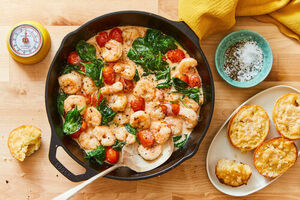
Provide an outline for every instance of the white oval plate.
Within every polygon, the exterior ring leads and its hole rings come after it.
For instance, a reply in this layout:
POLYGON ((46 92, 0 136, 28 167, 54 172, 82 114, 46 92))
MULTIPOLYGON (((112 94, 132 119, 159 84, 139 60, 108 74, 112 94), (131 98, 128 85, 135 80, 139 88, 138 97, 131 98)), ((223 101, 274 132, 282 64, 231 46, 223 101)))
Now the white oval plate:
MULTIPOLYGON (((255 168, 253 164, 253 151, 243 153, 239 150, 233 147, 230 143, 227 137, 227 126, 228 122, 233 115, 238 111, 241 106, 245 105, 249 105, 253 104, 261 106, 265 109, 269 116, 270 120, 270 131, 266 139, 268 139, 280 136, 277 132, 272 119, 272 113, 273 107, 277 99, 283 95, 287 93, 300 93, 300 91, 295 88, 288 86, 283 85, 279 85, 265 90, 255 95, 246 101, 237 108, 229 117, 221 127, 217 133, 212 141, 207 154, 206 163, 206 168, 208 176, 212 184, 220 191, 228 195, 235 196, 245 196, 255 192, 262 189, 270 184, 278 178, 272 179, 266 178, 259 174, 255 168), (215 167, 218 160, 223 159, 221 158, 226 158, 249 164, 252 170, 252 174, 247 184, 239 187, 233 187, 225 185, 219 182, 215 174, 215 167)), ((299 140, 295 142, 298 149, 300 149, 300 142, 299 140)))

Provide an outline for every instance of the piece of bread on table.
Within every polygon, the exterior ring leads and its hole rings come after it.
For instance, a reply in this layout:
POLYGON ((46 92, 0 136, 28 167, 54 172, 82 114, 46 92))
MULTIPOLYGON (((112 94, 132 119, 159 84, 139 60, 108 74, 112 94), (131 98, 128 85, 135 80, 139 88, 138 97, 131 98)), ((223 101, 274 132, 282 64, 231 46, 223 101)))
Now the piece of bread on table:
POLYGON ((295 164, 297 157, 297 150, 296 146, 293 141, 281 137, 277 137, 269 140, 260 145, 255 151, 253 161, 254 159, 254 165, 258 172, 262 175, 269 178, 273 178, 277 177, 282 174, 295 164))
POLYGON ((252 173, 251 167, 247 164, 240 163, 234 160, 224 159, 220 159, 217 163, 215 172, 217 177, 221 183, 234 187, 237 187, 247 183, 252 173))
POLYGON ((30 155, 39 149, 41 142, 41 130, 34 126, 30 125, 23 125, 11 131, 8 138, 8 147, 12 156, 18 160, 20 161, 24 161, 25 157, 30 155))
POLYGON ((233 116, 229 122, 227 131, 229 140, 234 147, 239 149, 242 151, 249 151, 254 149, 262 143, 265 139, 269 132, 270 126, 270 121, 268 115, 265 110, 261 107, 257 105, 245 105, 240 108, 237 113, 233 116))
POLYGON ((292 93, 288 93, 279 98, 276 102, 273 109, 273 120, 277 130, 280 134, 281 135, 286 138, 295 140, 296 139, 300 139, 300 94, 292 93))

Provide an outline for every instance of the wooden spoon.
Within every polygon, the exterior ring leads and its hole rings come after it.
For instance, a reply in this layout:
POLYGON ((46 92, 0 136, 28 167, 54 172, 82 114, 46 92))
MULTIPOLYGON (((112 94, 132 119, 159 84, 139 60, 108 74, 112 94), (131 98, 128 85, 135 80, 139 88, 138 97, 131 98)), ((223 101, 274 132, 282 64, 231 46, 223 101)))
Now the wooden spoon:
POLYGON ((163 144, 162 148, 162 152, 160 156, 156 159, 152 161, 147 161, 137 154, 137 150, 138 144, 136 143, 132 145, 126 146, 124 146, 122 150, 121 157, 118 163, 107 169, 98 174, 75 187, 56 197, 52 199, 55 200, 63 200, 68 199, 74 195, 82 189, 100 177, 102 177, 113 171, 118 168, 121 167, 125 166, 137 172, 143 172, 151 170, 159 166, 169 159, 173 151, 174 147, 173 141, 171 137, 167 142, 163 144))

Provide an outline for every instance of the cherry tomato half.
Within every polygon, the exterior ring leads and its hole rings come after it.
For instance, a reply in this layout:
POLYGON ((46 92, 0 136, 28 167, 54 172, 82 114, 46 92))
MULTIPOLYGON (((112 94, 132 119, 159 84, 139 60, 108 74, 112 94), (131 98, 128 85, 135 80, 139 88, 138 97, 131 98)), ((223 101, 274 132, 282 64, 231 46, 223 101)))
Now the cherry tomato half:
POLYGON ((131 108, 132 108, 134 112, 142 110, 143 112, 145 109, 145 102, 144 98, 140 97, 136 97, 135 99, 131 100, 130 105, 131 103, 131 108))
POLYGON ((87 130, 88 126, 87 128, 87 123, 84 121, 82 121, 82 124, 80 130, 70 135, 72 138, 78 138, 83 131, 87 130))
POLYGON ((122 32, 120 28, 115 28, 111 30, 109 34, 109 38, 117 41, 121 43, 123 42, 122 32))
POLYGON ((153 145, 154 143, 154 138, 155 140, 153 133, 151 131, 147 130, 143 130, 143 131, 138 132, 137 136, 141 144, 145 147, 149 147, 153 145))
POLYGON ((79 65, 81 61, 81 60, 77 52, 75 51, 72 52, 68 55, 67 62, 73 65, 79 65))
POLYGON ((199 75, 193 74, 195 75, 190 75, 189 78, 189 85, 191 88, 196 87, 201 87, 201 80, 199 75))
POLYGON ((108 65, 103 68, 102 75, 105 83, 109 85, 113 85, 111 84, 115 83, 115 73, 113 69, 112 64, 108 65))
POLYGON ((180 110, 179 104, 173 103, 164 103, 166 104, 162 104, 161 107, 162 110, 165 115, 169 116, 174 115, 178 115, 180 110))
MULTIPOLYGON (((97 106, 97 102, 99 91, 96 91, 95 93, 91 95, 91 103, 95 108, 97 106)), ((100 94, 98 102, 98 106, 103 98, 103 96, 104 95, 100 94)))
POLYGON ((180 49, 173 49, 175 50, 170 50, 167 52, 167 56, 169 60, 173 63, 179 63, 183 58, 184 60, 185 56, 184 52, 180 49))
POLYGON ((107 32, 101 32, 97 35, 96 40, 97 44, 101 47, 104 47, 107 42, 109 41, 109 37, 107 32))
POLYGON ((123 85, 123 91, 126 93, 131 92, 133 90, 134 86, 134 84, 132 80, 128 80, 121 78, 120 81, 123 85))
POLYGON ((175 77, 176 77, 187 83, 189 82, 189 77, 187 75, 180 73, 176 74, 175 77))
POLYGON ((115 150, 111 147, 107 147, 105 153, 105 157, 108 162, 112 164, 114 164, 118 162, 119 158, 119 152, 115 150))

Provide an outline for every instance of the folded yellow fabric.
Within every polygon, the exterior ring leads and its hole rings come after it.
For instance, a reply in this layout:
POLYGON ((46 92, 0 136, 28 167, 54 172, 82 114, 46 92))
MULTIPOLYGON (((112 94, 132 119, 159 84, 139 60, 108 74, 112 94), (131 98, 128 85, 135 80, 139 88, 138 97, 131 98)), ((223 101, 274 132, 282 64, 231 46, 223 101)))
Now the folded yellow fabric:
POLYGON ((179 0, 179 18, 187 23, 196 33, 200 39, 211 34, 230 29, 235 23, 235 16, 252 16, 259 21, 272 23, 278 26, 281 32, 286 35, 300 41, 300 0, 179 0))

